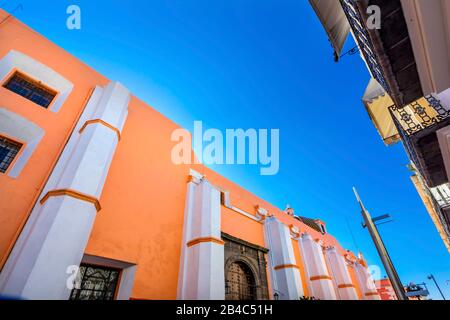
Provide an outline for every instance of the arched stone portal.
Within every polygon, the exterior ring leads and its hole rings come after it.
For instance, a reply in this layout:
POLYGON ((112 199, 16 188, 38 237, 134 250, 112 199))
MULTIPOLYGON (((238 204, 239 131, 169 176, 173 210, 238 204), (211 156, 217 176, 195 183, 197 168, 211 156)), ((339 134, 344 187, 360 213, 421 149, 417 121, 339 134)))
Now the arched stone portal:
POLYGON ((268 299, 268 285, 266 267, 267 265, 265 255, 268 251, 267 249, 247 242, 229 235, 222 233, 222 238, 225 243, 225 300, 263 300, 268 299))
POLYGON ((247 264, 241 261, 236 261, 229 264, 228 268, 226 271, 225 276, 226 286, 225 291, 227 300, 257 300, 256 291, 256 282, 253 273, 247 264))

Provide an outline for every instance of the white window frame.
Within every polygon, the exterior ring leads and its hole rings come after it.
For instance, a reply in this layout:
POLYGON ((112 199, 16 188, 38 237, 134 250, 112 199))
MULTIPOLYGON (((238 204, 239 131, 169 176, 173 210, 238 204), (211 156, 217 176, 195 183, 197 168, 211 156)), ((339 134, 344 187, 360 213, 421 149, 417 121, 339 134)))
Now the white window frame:
POLYGON ((0 106, 0 135, 23 144, 21 149, 6 172, 7 175, 12 178, 16 178, 19 176, 29 159, 32 155, 45 134, 44 130, 32 122, 25 118, 0 106))
POLYGON ((12 50, 0 60, 0 84, 3 86, 15 72, 19 72, 37 81, 41 82, 44 86, 56 91, 57 94, 47 109, 55 113, 59 111, 73 89, 73 84, 61 75, 49 67, 34 59, 22 53, 15 50, 12 50))

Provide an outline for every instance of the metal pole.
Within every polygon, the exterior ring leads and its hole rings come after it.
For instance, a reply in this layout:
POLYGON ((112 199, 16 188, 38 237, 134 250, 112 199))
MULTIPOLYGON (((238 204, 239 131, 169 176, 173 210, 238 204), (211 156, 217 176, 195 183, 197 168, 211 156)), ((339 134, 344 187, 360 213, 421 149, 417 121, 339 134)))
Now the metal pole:
POLYGON ((428 276, 428 279, 432 279, 433 280, 435 284, 438 289, 438 290, 441 295, 443 299, 443 300, 447 300, 446 299, 437 282, 434 276, 432 274, 428 276))
POLYGON ((368 229, 377 250, 392 285, 398 300, 408 300, 402 284, 400 279, 390 258, 386 248, 376 227, 369 213, 365 208, 355 188, 353 188, 354 193, 361 208, 361 213, 363 217, 364 222, 368 229))

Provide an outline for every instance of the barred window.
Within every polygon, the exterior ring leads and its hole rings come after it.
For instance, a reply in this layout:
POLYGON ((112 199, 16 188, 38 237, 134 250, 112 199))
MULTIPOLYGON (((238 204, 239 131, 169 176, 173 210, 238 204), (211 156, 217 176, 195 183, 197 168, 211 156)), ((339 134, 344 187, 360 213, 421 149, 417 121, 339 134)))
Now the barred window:
POLYGON ((120 272, 120 270, 110 268, 88 265, 80 265, 78 281, 71 293, 70 300, 114 300, 115 294, 117 288, 120 272))
POLYGON ((6 83, 4 87, 15 93, 20 95, 25 98, 45 108, 49 106, 55 97, 57 93, 38 82, 26 76, 22 73, 16 72, 6 83))
POLYGON ((0 171, 1 173, 5 173, 17 155, 22 146, 22 144, 16 142, 6 138, 0 136, 0 171))

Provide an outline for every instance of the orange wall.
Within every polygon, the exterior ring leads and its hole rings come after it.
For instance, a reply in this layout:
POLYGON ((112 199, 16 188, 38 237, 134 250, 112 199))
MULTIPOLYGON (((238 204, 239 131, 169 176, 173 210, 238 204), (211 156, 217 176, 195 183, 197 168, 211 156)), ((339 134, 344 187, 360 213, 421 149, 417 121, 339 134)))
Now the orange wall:
POLYGON ((264 236, 264 229, 263 224, 255 221, 243 215, 223 206, 222 207, 222 214, 221 225, 222 231, 226 233, 231 234, 236 237, 260 246, 265 247, 264 236))
MULTIPOLYGON (((256 205, 266 209, 279 220, 288 226, 293 225, 297 226, 301 232, 308 232, 315 239, 321 239, 325 246, 335 246, 343 256, 346 252, 340 245, 332 235, 328 234, 323 235, 315 230, 304 224, 298 220, 284 213, 284 211, 256 196, 252 193, 208 168, 203 167, 203 169, 199 171, 206 176, 210 182, 224 190, 229 191, 231 204, 246 212, 254 214, 256 205)), ((253 241, 260 241, 262 236, 259 239, 256 235, 248 234, 244 236, 254 239, 253 241)), ((236 232, 240 232, 238 229, 238 225, 234 225, 236 232)), ((224 215, 224 219, 228 219, 227 215, 224 215)), ((222 222, 222 226, 226 226, 226 223, 222 222)))

